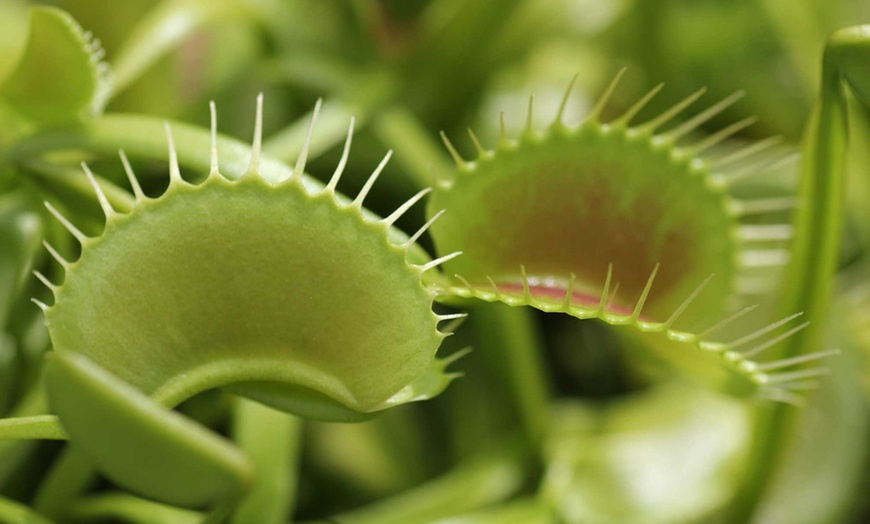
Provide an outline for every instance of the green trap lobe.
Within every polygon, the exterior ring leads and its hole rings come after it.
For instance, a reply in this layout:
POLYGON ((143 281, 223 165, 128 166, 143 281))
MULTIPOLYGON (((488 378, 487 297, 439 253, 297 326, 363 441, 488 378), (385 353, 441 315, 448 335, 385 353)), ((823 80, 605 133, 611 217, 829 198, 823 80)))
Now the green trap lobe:
POLYGON ((529 277, 556 282, 564 297, 570 273, 577 276, 576 289, 594 297, 593 304, 600 298, 609 265, 613 264, 613 279, 621 285, 614 305, 631 308, 640 296, 655 265, 661 265, 644 311, 663 321, 696 286, 712 273, 718 274, 704 298, 714 305, 730 293, 734 249, 731 231, 733 225, 723 206, 727 196, 708 187, 706 178, 695 172, 687 160, 676 159, 670 148, 657 148, 648 138, 634 139, 619 129, 608 132, 587 125, 572 136, 552 132, 539 143, 523 143, 514 150, 500 151, 492 161, 481 157, 469 173, 460 173, 449 190, 434 192, 429 210, 446 208, 450 211, 431 228, 440 253, 461 250, 465 254, 449 264, 447 274, 458 274, 476 286, 486 287, 489 276, 500 286, 518 282, 522 264, 529 277))
POLYGON ((87 242, 81 259, 72 265, 47 317, 56 351, 76 350, 149 395, 179 401, 205 389, 237 383, 265 382, 287 384, 287 395, 300 388, 311 391, 311 397, 362 412, 371 411, 426 371, 440 342, 429 293, 423 288, 417 271, 404 261, 405 251, 387 242, 385 227, 364 223, 356 210, 339 207, 328 193, 313 198, 292 181, 275 187, 252 175, 234 183, 214 176, 201 186, 174 184, 162 198, 142 202, 131 215, 110 219, 102 237, 87 242))

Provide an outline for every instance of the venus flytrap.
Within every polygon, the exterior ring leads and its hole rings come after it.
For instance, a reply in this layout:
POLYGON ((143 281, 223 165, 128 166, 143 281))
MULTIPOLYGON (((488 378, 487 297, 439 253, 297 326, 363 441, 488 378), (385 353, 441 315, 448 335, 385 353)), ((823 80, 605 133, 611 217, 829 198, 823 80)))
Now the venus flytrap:
MULTIPOLYGON (((784 296, 780 303, 782 308, 795 308, 805 311, 808 317, 818 319, 816 325, 774 347, 771 352, 778 358, 797 358, 811 353, 825 342, 824 327, 829 314, 834 275, 838 268, 838 259, 843 227, 845 183, 845 156, 848 145, 847 88, 864 106, 870 106, 870 77, 866 71, 870 56, 870 25, 841 28, 828 38, 823 53, 819 94, 805 136, 800 187, 800 204, 795 222, 795 243, 784 296)), ((734 519, 749 519, 775 481, 777 472, 788 469, 788 464, 782 462, 784 446, 791 436, 788 430, 799 424, 794 414, 783 409, 771 407, 758 413, 749 474, 735 505, 734 519)), ((834 501, 838 511, 843 512, 842 502, 834 501)))
MULTIPOLYGON (((372 223, 361 215, 363 200, 388 160, 387 156, 355 199, 343 205, 334 196, 350 147, 349 133, 342 160, 329 183, 313 195, 302 184, 307 147, 286 179, 270 184, 260 174, 261 98, 248 172, 236 181, 226 178, 219 169, 215 113, 212 107, 211 169, 207 178, 197 186, 183 180, 169 127, 170 187, 158 198, 146 197, 122 152, 136 204, 128 214, 115 211, 87 166, 83 166, 107 219, 104 233, 90 239, 50 205, 49 209, 82 245, 82 256, 75 262, 66 261, 49 243, 45 246, 67 274, 59 286, 37 272, 39 278, 55 295, 54 305, 37 304, 44 309, 55 349, 45 377, 50 403, 60 422, 52 437, 71 436, 110 479, 146 495, 178 505, 234 505, 252 476, 246 459, 229 445, 166 409, 216 386, 302 416, 332 420, 359 420, 379 410, 437 395, 454 376, 443 371, 450 361, 433 358, 443 336, 435 326, 458 315, 438 316, 431 310, 434 295, 420 279, 450 256, 413 266, 408 260, 410 248, 425 228, 396 245, 387 234, 392 223, 426 193, 422 192, 386 218, 372 223), (142 341, 127 352, 119 348, 135 338, 142 341), (200 476, 213 480, 212 485, 194 482, 200 476), (153 321, 142 322, 143 314, 158 315, 153 321)), ((31 438, 43 438, 53 422, 48 416, 30 418, 31 438)), ((26 437, 27 420, 8 419, 2 423, 9 437, 26 437)))
POLYGON ((503 130, 495 149, 485 149, 470 131, 478 156, 470 162, 462 158, 445 135, 445 142, 458 167, 454 177, 437 185, 427 209, 433 221, 440 216, 434 211, 445 207, 451 214, 433 225, 433 237, 439 250, 463 250, 464 256, 446 264, 446 273, 456 275, 443 283, 445 296, 474 298, 568 314, 579 319, 596 319, 643 334, 652 353, 702 384, 738 396, 751 396, 800 405, 798 390, 806 380, 827 373, 824 367, 796 370, 796 366, 833 355, 823 350, 797 358, 766 361, 764 351, 806 327, 799 312, 723 343, 710 338, 754 309, 750 306, 725 317, 722 308, 737 292, 737 280, 758 266, 786 264, 781 250, 765 246, 765 242, 781 239, 789 224, 754 225, 741 222, 746 216, 775 212, 794 204, 789 200, 739 200, 729 195, 728 187, 772 162, 763 148, 754 146, 718 159, 702 156, 705 151, 751 124, 754 119, 744 119, 696 142, 683 145, 681 140, 743 95, 731 96, 667 131, 658 131, 700 97, 703 89, 641 125, 630 122, 662 87, 656 87, 620 117, 605 123, 599 118, 623 73, 619 74, 581 125, 569 128, 563 121, 570 85, 552 125, 540 132, 532 127, 533 97, 529 103, 527 124, 522 136, 512 141, 503 130), (748 157, 753 160, 748 168, 733 169, 732 164, 748 157), (686 331, 677 327, 697 325, 700 320, 708 323, 699 331, 686 331))
MULTIPOLYGON (((446 369, 470 341, 485 355, 475 369, 497 378, 495 391, 469 388, 452 400, 464 409, 440 406, 453 426, 434 437, 488 440, 457 447, 460 460, 439 477, 357 509, 328 511, 346 523, 639 522, 657 524, 718 518, 735 497, 736 522, 744 522, 762 497, 788 427, 774 403, 802 404, 830 365, 819 335, 837 250, 842 166, 835 159, 845 134, 841 79, 867 104, 866 30, 852 28, 836 35, 826 55, 823 101, 810 134, 808 164, 797 227, 781 221, 796 199, 741 199, 730 192, 737 183, 786 159, 770 153, 771 139, 720 156, 710 152, 752 123, 748 118, 696 139, 697 129, 742 96, 738 93, 665 130, 702 92, 639 125, 633 122, 661 85, 614 120, 602 119, 616 80, 580 126, 563 124, 567 98, 549 128, 534 129, 531 102, 525 132, 514 140, 503 134, 491 151, 471 132, 478 157, 466 161, 444 137, 458 171, 434 187, 423 224, 410 236, 393 226, 431 191, 423 188, 382 219, 364 207, 390 153, 349 199, 336 191, 349 160, 353 120, 333 175, 321 182, 305 174, 308 159, 336 144, 348 110, 339 96, 329 102, 327 140, 312 145, 312 132, 322 104, 264 144, 260 98, 252 147, 218 134, 214 106, 211 130, 145 115, 99 114, 106 93, 93 43, 67 15, 55 10, 35 10, 31 47, 0 93, 10 105, 20 106, 21 132, 1 154, 0 169, 20 168, 26 195, 49 195, 46 252, 35 256, 32 230, 8 264, 0 252, 0 285, 33 264, 38 306, 44 310, 52 345, 41 381, 23 380, 29 392, 0 424, 0 439, 70 439, 32 496, 32 510, 0 497, 0 518, 198 522, 287 522, 296 514, 303 419, 364 422, 393 407, 438 396, 456 375, 446 369), (559 397, 547 381, 533 309, 602 321, 629 352, 635 371, 657 360, 649 385, 605 405, 559 397), (745 319, 764 315, 748 304, 743 283, 790 264, 789 297, 776 303, 781 316, 751 330, 745 319), (644 478, 661 475, 663 457, 684 441, 708 442, 653 498, 644 500, 644 478), (196 423, 179 404, 215 388, 232 401, 221 422, 196 423), (127 155, 134 160, 169 159, 169 185, 159 196, 135 174, 127 155), (57 73, 68 80, 33 92, 21 87, 45 78, 38 60, 64 51, 72 58, 57 73), (490 428, 491 420, 467 420, 492 401, 512 405, 496 411, 517 427, 490 428), (749 407, 760 404, 755 454, 747 460, 749 407), (130 192, 99 158, 118 152, 130 192), (475 318, 444 347, 451 356, 436 357, 441 341, 461 323, 466 308, 475 318), (126 493, 88 489, 96 469, 126 493), (439 256, 433 259, 417 243, 430 230, 439 256), (233 443, 204 426, 221 428, 224 421, 233 443), (680 382, 684 374, 714 392, 680 382), (794 257, 785 247, 795 237, 794 257)), ((379 140, 396 142, 411 185, 425 186, 433 145, 416 119, 439 102, 397 102, 392 91, 407 92, 398 75, 393 86, 353 100, 379 140)), ((151 13, 121 56, 122 85, 132 85, 147 65, 188 35, 241 8, 235 4, 165 3, 151 13), (179 12, 191 24, 163 41, 160 30, 179 12)), ((430 93, 455 52, 424 48, 408 82, 415 98, 430 93)), ((489 39, 469 22, 443 28, 455 36, 447 50, 489 39)), ((484 20, 515 14, 498 2, 462 7, 484 20)), ((9 477, 12 447, 0 442, 0 489, 9 477)), ((443 95, 447 108, 464 88, 443 95)), ((357 17, 377 16, 369 7, 359 7, 357 17)), ((0 380, 14 368, 0 364, 0 380)))
POLYGON ((28 118, 44 124, 53 124, 74 120, 101 112, 109 94, 111 81, 108 65, 102 61, 104 52, 92 34, 85 32, 71 16, 59 9, 43 7, 31 10, 28 44, 18 66, 4 81, 2 87, 3 97, 19 112, 28 118), (45 71, 51 71, 56 77, 47 77, 45 71))

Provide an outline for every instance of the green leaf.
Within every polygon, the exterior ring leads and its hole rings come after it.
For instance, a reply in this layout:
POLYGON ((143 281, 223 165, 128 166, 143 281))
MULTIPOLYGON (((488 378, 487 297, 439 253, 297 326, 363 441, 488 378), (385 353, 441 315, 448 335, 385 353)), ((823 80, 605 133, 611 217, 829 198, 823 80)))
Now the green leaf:
POLYGON ((102 52, 97 41, 84 31, 70 15, 56 8, 39 7, 31 10, 29 39, 21 61, 0 89, 0 93, 14 108, 27 117, 41 123, 56 123, 68 121, 99 112, 108 88, 108 68, 101 60, 102 52))
POLYGON ((51 521, 39 515, 34 511, 19 503, 0 496, 0 521, 12 524, 49 524, 51 521))
POLYGON ((41 221, 39 216, 29 210, 26 204, 26 200, 19 195, 9 195, 0 198, 0 245, 4 246, 0 252, 0 329, 5 325, 20 288, 30 268, 32 258, 39 247, 39 243, 42 233, 41 221))
POLYGON ((183 506, 200 506, 218 503, 243 493, 252 476, 249 463, 241 453, 222 439, 179 415, 156 404, 143 394, 81 355, 72 352, 54 353, 47 368, 46 381, 50 404, 77 445, 82 448, 106 476, 118 484, 157 500, 183 506))
POLYGON ((677 382, 665 383, 646 393, 603 405, 573 400, 562 402, 553 413, 551 435, 545 451, 547 466, 543 493, 560 514, 562 522, 669 524, 687 522, 708 522, 702 517, 713 514, 727 503, 738 485, 750 433, 748 410, 738 402, 677 382))

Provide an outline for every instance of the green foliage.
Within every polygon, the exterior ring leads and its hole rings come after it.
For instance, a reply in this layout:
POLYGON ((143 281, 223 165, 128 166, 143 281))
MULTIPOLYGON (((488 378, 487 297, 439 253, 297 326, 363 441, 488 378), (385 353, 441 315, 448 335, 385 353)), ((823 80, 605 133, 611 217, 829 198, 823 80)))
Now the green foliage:
POLYGON ((54 7, 30 7, 29 32, 14 31, 26 17, 25 1, 0 0, 0 282, 0 522, 340 522, 344 524, 749 523, 829 524, 867 520, 861 502, 868 466, 867 295, 866 154, 870 85, 870 33, 858 2, 743 0, 738 2, 505 0, 402 2, 172 0, 107 4, 63 0, 54 7), (688 115, 706 85, 719 102, 688 115), (816 82, 821 86, 813 112, 807 105, 816 82), (472 141, 449 141, 467 128, 472 141), (813 56, 824 47, 820 75, 813 56), (516 109, 535 90, 524 113, 516 109))
POLYGON ((10 105, 28 117, 43 123, 57 123, 75 119, 100 110, 108 88, 107 66, 100 61, 103 53, 99 46, 78 24, 69 14, 54 8, 35 8, 31 10, 29 40, 17 67, 5 80, 0 91, 10 105))

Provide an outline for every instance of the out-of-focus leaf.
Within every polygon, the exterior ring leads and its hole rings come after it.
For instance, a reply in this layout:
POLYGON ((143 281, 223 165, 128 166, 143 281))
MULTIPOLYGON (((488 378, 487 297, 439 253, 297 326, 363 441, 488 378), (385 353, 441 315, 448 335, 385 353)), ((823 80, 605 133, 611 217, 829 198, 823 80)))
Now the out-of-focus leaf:
POLYGON ((31 9, 30 22, 30 33, 27 46, 18 65, 0 89, 0 94, 20 113, 38 122, 51 124, 68 121, 99 112, 108 91, 108 66, 101 62, 102 52, 98 42, 82 29, 70 15, 56 8, 40 7, 31 9))
POLYGON ((0 521, 12 524, 50 524, 50 520, 39 515, 33 510, 17 502, 1 497, 0 498, 0 521))
MULTIPOLYGON (((835 332, 831 342, 843 350, 843 354, 826 362, 832 374, 825 378, 810 404, 801 411, 783 460, 781 469, 774 479, 768 496, 763 499, 752 522, 758 524, 839 524, 853 521, 858 495, 865 488, 868 451, 867 443, 870 436, 870 412, 867 408, 867 397, 862 391, 862 361, 867 358, 859 353, 859 345, 867 342, 866 322, 860 334, 842 325, 867 315, 841 301, 832 318, 835 332)), ((868 286, 862 286, 866 294, 868 286)))
POLYGON ((17 195, 8 195, 0 199, 0 267, 0 329, 4 326, 10 314, 10 309, 15 301, 20 287, 31 268, 31 260, 39 246, 39 242, 42 234, 41 220, 37 214, 29 210, 24 200, 17 195))
POLYGON ((26 41, 26 28, 27 6, 26 2, 22 0, 0 0, 0 11, 3 15, 0 19, 0 83, 15 66, 26 41))
POLYGON ((553 413, 554 430, 548 446, 545 492, 566 523, 672 524, 676 522, 692 522, 721 508, 730 500, 739 481, 749 433, 749 421, 746 407, 735 401, 680 383, 669 383, 638 396, 604 406, 576 403, 565 403, 553 413))

